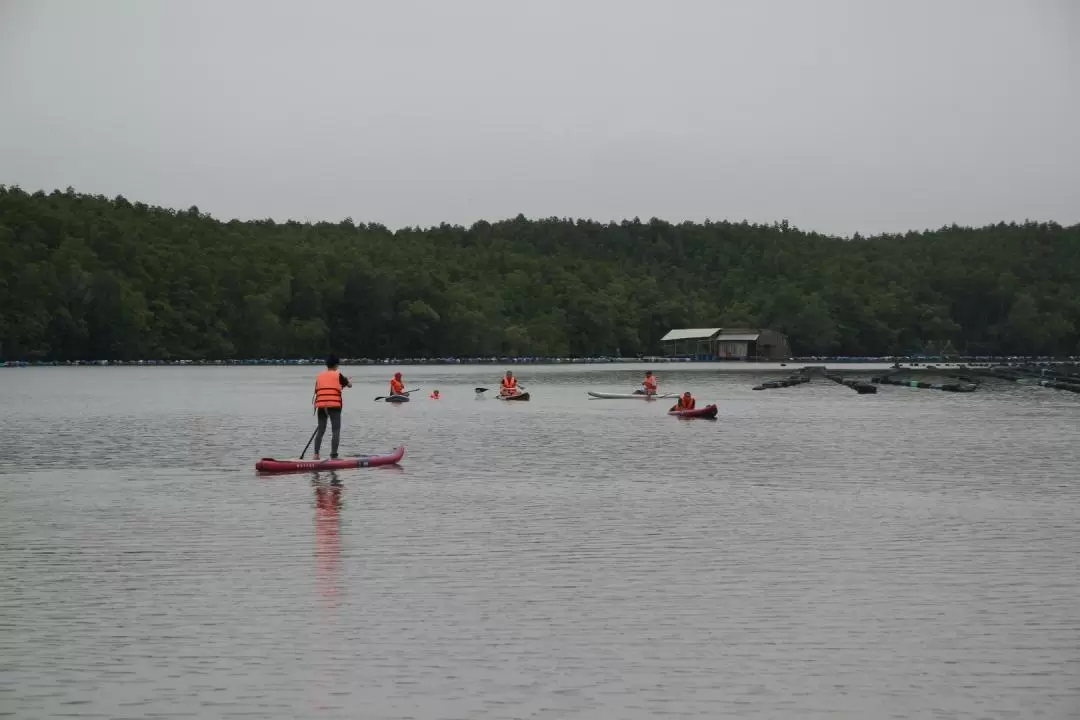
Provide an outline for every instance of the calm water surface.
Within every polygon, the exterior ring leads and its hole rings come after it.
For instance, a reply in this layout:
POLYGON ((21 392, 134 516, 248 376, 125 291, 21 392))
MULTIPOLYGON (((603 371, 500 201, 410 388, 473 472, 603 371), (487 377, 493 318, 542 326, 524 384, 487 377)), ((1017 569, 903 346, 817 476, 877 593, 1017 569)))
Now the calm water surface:
POLYGON ((663 390, 687 389, 722 408, 717 422, 667 418, 666 403, 587 400, 585 389, 631 390, 643 367, 516 367, 534 400, 515 404, 475 398, 474 386, 496 387, 502 368, 405 368, 407 385, 424 388, 408 406, 372 402, 385 391, 388 368, 344 368, 357 386, 347 391, 343 451, 380 452, 407 444, 401 467, 259 478, 252 469, 259 456, 296 457, 314 428, 309 403, 316 368, 100 368, 0 370, 0 661, 0 714, 20 718, 248 717, 253 718, 1076 718, 1080 712, 1080 396, 1034 387, 991 384, 968 396, 888 386, 866 397, 822 379, 798 388, 751 392, 760 375, 698 367, 658 367, 663 390))

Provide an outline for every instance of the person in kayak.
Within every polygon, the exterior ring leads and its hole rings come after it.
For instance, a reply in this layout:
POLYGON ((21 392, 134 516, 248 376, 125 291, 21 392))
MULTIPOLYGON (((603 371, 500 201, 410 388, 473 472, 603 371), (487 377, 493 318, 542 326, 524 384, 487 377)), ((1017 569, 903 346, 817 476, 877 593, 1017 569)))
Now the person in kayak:
POLYGON ((337 459, 341 425, 341 414, 343 405, 342 388, 352 387, 351 381, 338 371, 338 358, 331 354, 326 360, 327 369, 316 377, 313 401, 318 423, 314 441, 314 459, 319 461, 321 444, 326 430, 327 420, 329 419, 332 429, 331 452, 330 459, 337 459))
POLYGON ((658 391, 657 381, 651 370, 646 372, 645 378, 642 384, 642 393, 649 396, 656 395, 658 391))
POLYGON ((397 396, 406 395, 402 377, 402 372, 396 372, 394 376, 390 381, 390 395, 397 396))
POLYGON ((513 375, 512 371, 508 370, 501 381, 500 388, 500 396, 513 396, 518 394, 517 380, 513 375))
POLYGON ((675 406, 671 407, 671 411, 679 411, 695 409, 696 402, 691 393, 687 391, 682 395, 679 398, 675 406))

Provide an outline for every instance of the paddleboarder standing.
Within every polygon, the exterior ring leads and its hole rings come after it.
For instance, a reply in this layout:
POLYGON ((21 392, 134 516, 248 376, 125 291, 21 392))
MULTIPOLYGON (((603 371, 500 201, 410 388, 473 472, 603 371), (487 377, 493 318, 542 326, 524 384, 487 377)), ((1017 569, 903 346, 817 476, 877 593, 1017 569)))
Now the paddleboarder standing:
POLYGON ((339 359, 331 354, 326 360, 327 370, 320 373, 316 379, 313 400, 318 423, 314 441, 314 460, 320 460, 320 447, 329 419, 332 428, 331 459, 337 459, 340 436, 341 414, 343 405, 342 390, 346 387, 352 387, 351 381, 338 371, 339 359))

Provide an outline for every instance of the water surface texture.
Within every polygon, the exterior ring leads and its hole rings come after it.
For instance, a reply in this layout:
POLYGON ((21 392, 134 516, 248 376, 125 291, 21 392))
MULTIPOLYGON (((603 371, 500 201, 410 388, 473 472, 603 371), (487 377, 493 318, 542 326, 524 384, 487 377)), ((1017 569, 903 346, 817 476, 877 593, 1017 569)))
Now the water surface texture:
POLYGON ((0 714, 20 718, 617 718, 1076 718, 1080 707, 1080 397, 1036 387, 992 383, 967 396, 892 386, 866 397, 823 379, 794 388, 752 392, 764 375, 698 366, 658 366, 662 390, 692 389, 700 401, 720 403, 719 421, 680 420, 664 414, 669 402, 588 400, 585 390, 629 391, 640 381, 644 366, 516 367, 533 401, 515 404, 475 398, 475 386, 496 387, 504 367, 403 367, 407 387, 422 386, 413 403, 392 407, 376 401, 394 368, 342 368, 356 383, 346 392, 343 451, 366 453, 408 446, 401 467, 258 477, 252 467, 261 456, 296 457, 314 428, 309 402, 316 368, 57 368, 0 370, 0 644, 5 670, 0 714))

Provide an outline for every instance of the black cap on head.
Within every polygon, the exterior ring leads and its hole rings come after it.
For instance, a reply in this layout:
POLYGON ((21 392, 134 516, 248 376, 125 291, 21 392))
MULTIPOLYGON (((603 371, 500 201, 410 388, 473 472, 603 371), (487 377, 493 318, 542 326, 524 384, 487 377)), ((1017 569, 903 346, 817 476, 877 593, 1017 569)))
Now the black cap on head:
POLYGON ((339 360, 337 356, 333 354, 329 354, 326 359, 326 366, 329 368, 333 368, 339 365, 339 360))

